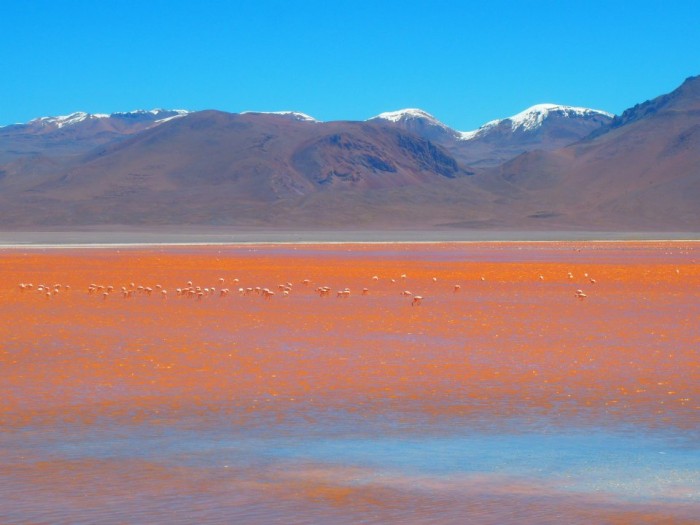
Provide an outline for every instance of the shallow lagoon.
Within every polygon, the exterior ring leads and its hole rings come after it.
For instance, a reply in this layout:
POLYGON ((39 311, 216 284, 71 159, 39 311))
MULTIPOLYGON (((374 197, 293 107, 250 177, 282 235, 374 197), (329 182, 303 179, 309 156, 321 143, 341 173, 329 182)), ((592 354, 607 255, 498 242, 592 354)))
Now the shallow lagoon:
POLYGON ((9 252, 3 254, 2 324, 0 442, 0 519, 4 523, 465 523, 697 523, 700 507, 700 443, 698 367, 700 272, 696 263, 697 247, 689 243, 486 245, 327 247, 219 247, 9 252), (207 286, 235 276, 248 286, 293 281, 293 294, 266 301, 254 294, 188 299, 173 293, 189 279, 207 286), (141 294, 128 299, 86 293, 90 282, 162 284, 171 294, 166 300, 141 294), (72 282, 72 288, 49 298, 16 290, 16 282, 72 282), (344 299, 318 297, 314 284, 371 291, 344 299), (406 287, 426 297, 415 309, 399 292, 406 287), (576 299, 572 290, 586 286, 587 300, 576 299), (306 276, 315 282, 307 288, 298 283, 306 276), (584 272, 596 277, 595 285, 583 279, 584 272))

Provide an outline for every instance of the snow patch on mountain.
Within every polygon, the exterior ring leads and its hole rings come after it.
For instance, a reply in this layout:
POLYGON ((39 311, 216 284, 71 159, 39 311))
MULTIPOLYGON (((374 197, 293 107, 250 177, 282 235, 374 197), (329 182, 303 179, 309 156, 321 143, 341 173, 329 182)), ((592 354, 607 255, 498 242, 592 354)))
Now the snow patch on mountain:
POLYGON ((156 124, 161 124, 169 121, 175 119, 183 117, 189 114, 190 112, 191 111, 183 110, 171 110, 171 112, 175 112, 175 114, 164 118, 158 119, 153 123, 156 124))
POLYGON ((158 109, 146 110, 137 110, 126 112, 117 112, 110 115, 112 117, 130 118, 135 117, 158 117, 165 115, 162 119, 157 119, 154 121, 158 122, 180 117, 185 116, 191 112, 187 110, 173 109, 174 110, 157 108, 158 109))
POLYGON ((318 120, 312 117, 307 114, 301 112, 291 111, 273 111, 269 112, 255 111, 245 111, 241 114, 254 114, 275 115, 282 116, 296 121, 311 122, 319 122, 318 120))

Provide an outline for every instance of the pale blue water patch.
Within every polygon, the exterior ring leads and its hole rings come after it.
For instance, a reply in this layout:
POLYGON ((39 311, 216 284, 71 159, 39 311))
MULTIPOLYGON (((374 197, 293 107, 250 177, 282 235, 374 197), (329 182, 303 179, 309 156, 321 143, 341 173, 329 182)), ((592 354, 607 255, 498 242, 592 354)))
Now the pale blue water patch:
POLYGON ((446 436, 372 437, 349 439, 335 438, 331 440, 317 438, 298 443, 276 443, 274 448, 279 457, 319 461, 324 463, 369 468, 388 473, 445 480, 456 476, 477 474, 500 475, 535 482, 545 482, 564 491, 607 494, 629 500, 678 500, 700 503, 700 448, 698 444, 676 439, 672 436, 621 434, 584 429, 575 432, 557 433, 489 434, 469 433, 446 436))
POLYGON ((339 479, 339 483, 362 483, 385 479, 420 480, 414 488, 429 487, 438 482, 441 487, 457 486, 464 477, 506 479, 555 490, 559 493, 602 495, 615 500, 640 503, 673 502, 700 504, 700 444, 680 431, 654 431, 630 428, 621 429, 583 428, 572 430, 560 429, 516 432, 516 425, 500 431, 481 431, 468 428, 419 432, 390 432, 355 421, 347 423, 355 432, 348 432, 348 428, 323 428, 324 425, 271 425, 260 429, 213 425, 209 420, 199 428, 141 425, 113 428, 72 429, 66 428, 37 433, 30 430, 2 437, 0 444, 5 450, 20 449, 35 459, 140 459, 172 466, 183 466, 217 470, 222 468, 293 469, 309 465, 324 466, 330 470, 354 468, 367 473, 367 479, 339 479))

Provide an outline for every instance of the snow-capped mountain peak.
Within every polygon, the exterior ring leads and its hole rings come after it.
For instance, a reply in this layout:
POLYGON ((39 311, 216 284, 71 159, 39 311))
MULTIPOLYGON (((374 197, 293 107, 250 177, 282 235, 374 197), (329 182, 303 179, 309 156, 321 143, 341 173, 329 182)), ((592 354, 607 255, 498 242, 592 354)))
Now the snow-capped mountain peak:
POLYGON ((446 128, 446 126, 432 115, 426 111, 416 108, 408 108, 400 110, 382 113, 369 119, 370 121, 375 120, 384 120, 396 123, 399 122, 404 122, 410 120, 425 120, 434 125, 446 128))
POLYGON ((540 104, 531 107, 509 118, 513 129, 521 128, 527 130, 539 127, 546 118, 553 114, 571 118, 573 117, 582 118, 599 115, 603 115, 612 119, 613 115, 603 111, 586 108, 551 104, 540 104))
POLYGON ((546 103, 532 106, 517 114, 503 119, 499 119, 488 122, 476 130, 460 133, 461 140, 470 140, 497 128, 509 128, 511 132, 535 130, 541 126, 545 120, 553 116, 564 117, 562 118, 592 119, 596 118, 605 120, 612 119, 614 115, 604 111, 587 108, 546 103))
POLYGON ((151 121, 154 123, 161 123, 171 119, 183 116, 190 112, 186 110, 177 110, 154 109, 150 110, 137 110, 126 112, 117 112, 110 114, 79 112, 75 112, 67 115, 59 116, 40 117, 30 121, 27 125, 59 129, 74 126, 85 122, 112 118, 124 120, 127 119, 141 119, 151 121))
POLYGON ((382 113, 368 120, 368 122, 375 122, 379 121, 388 122, 415 133, 429 140, 453 140, 459 137, 459 133, 446 125, 427 112, 423 110, 415 108, 409 108, 396 111, 382 113))
POLYGON ((29 122, 29 124, 36 124, 56 127, 57 128, 74 125, 88 120, 108 118, 109 114, 91 114, 84 112, 75 112, 68 115, 58 116, 40 117, 29 122))

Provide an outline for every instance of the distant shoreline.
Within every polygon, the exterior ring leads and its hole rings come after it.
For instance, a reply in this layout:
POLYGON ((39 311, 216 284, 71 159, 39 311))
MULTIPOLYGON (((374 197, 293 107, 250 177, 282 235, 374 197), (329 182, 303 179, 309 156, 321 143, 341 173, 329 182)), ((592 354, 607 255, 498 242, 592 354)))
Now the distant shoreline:
POLYGON ((563 231, 514 231, 414 230, 379 230, 375 231, 357 230, 338 231, 322 230, 311 231, 255 230, 225 231, 221 230, 189 231, 177 232, 170 230, 164 231, 151 230, 69 231, 26 231, 0 232, 0 248, 27 247, 119 247, 142 246, 198 245, 261 244, 293 244, 410 243, 511 242, 574 242, 675 241, 686 242, 700 241, 700 232, 629 232, 563 231))

